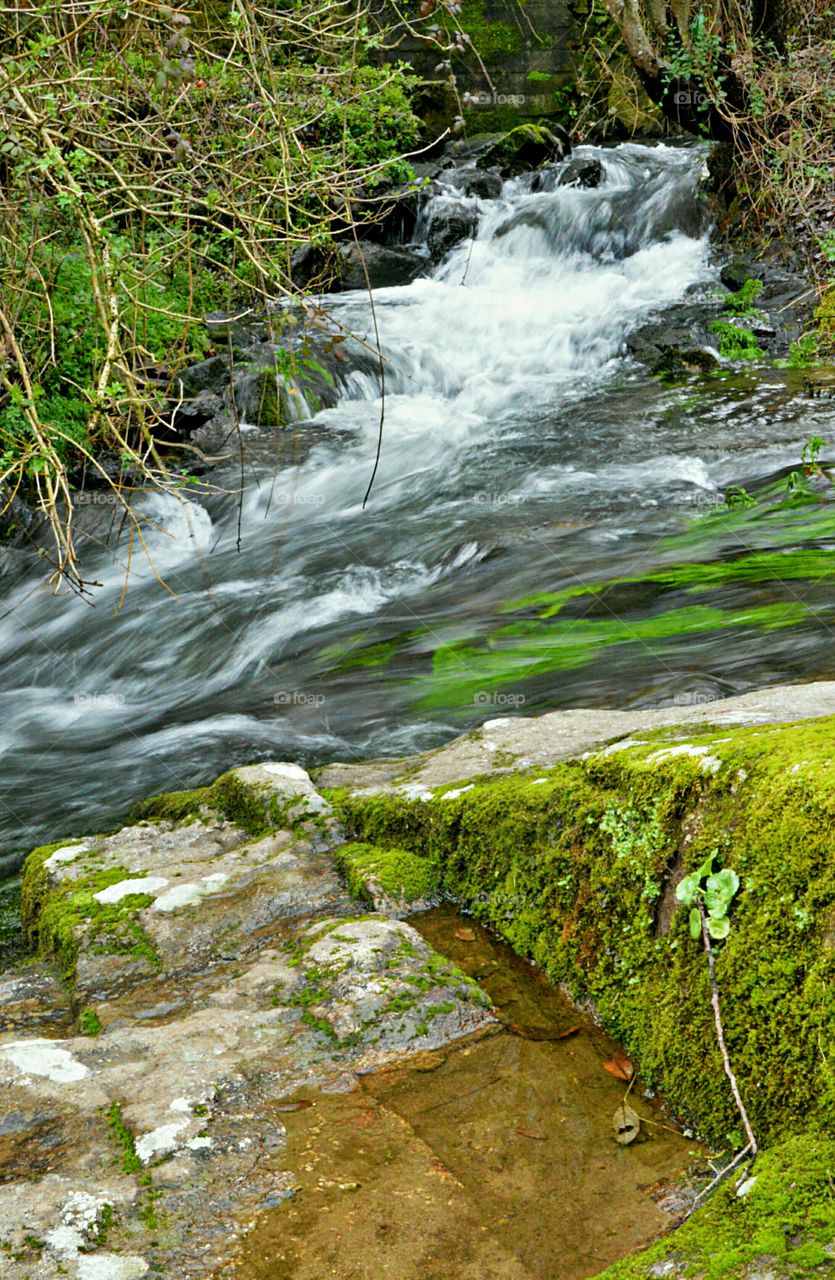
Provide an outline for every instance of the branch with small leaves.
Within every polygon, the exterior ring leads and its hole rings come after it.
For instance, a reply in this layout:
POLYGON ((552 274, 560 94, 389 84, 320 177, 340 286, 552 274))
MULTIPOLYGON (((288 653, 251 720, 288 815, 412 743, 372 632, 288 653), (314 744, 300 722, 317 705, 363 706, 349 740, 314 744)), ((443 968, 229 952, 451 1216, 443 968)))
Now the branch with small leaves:
POLYGON ((758 1146, 729 1057, 724 1033, 715 963, 714 942, 721 942, 728 937, 731 925, 729 915, 731 905, 740 887, 740 881, 736 872, 727 867, 715 872, 713 866, 718 851, 714 850, 697 870, 682 879, 676 889, 676 899, 689 909, 689 931, 694 940, 701 938, 708 963, 711 988, 711 1001, 717 1038, 723 1065, 747 1139, 746 1145, 697 1198, 695 1208, 709 1192, 746 1158, 752 1160, 756 1157, 758 1146))

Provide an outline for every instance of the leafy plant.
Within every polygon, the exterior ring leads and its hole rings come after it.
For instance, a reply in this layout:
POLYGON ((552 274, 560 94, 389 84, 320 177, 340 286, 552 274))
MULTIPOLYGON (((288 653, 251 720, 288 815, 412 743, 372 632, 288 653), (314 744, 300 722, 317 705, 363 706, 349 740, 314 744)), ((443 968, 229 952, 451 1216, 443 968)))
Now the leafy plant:
POLYGON ((816 364, 819 357, 819 338, 816 330, 810 330, 791 343, 787 363, 789 367, 798 368, 806 368, 816 364))
POLYGON ((753 332, 740 324, 718 318, 710 325, 710 331, 717 335, 719 355, 731 361, 754 361, 765 357, 765 352, 759 345, 753 332))
POLYGON ((801 456, 801 469, 792 471, 788 476, 786 482, 787 489, 792 493, 805 488, 809 477, 827 478, 827 474, 820 461, 820 453, 822 449, 828 447, 828 443, 821 436, 814 436, 807 441, 803 448, 801 456))
POLYGON ((762 292, 764 286, 761 280, 749 277, 736 292, 727 293, 723 300, 723 312, 727 314, 755 319, 761 319, 763 313, 753 305, 762 292))
POLYGON ((828 442, 818 436, 814 436, 807 441, 802 451, 801 460, 806 474, 822 473, 819 458, 820 452, 822 448, 828 447, 828 442))
POLYGON ((45 519, 53 547, 44 549, 57 581, 83 591, 73 520, 73 493, 78 474, 92 468, 111 487, 132 532, 142 532, 130 498, 138 488, 169 487, 172 477, 160 448, 179 371, 207 351, 203 315, 218 308, 245 312, 254 302, 294 297, 291 256, 301 245, 323 245, 348 227, 361 200, 363 221, 375 221, 385 209, 380 184, 411 177, 407 154, 417 142, 418 123, 410 105, 415 82, 405 65, 371 66, 372 15, 363 0, 350 20, 323 20, 310 0, 265 7, 252 0, 195 6, 163 5, 153 0, 79 0, 71 6, 32 0, 0 29, 0 255, 4 270, 0 309, 0 511, 21 488, 45 519), (117 475, 101 456, 124 462, 117 475))
POLYGON ((742 508, 756 505, 756 499, 751 496, 742 486, 732 485, 725 492, 725 502, 728 507, 742 508))
POLYGON ((698 940, 702 931, 702 915, 700 903, 704 909, 707 930, 712 939, 721 940, 727 937, 730 930, 729 909, 740 883, 737 875, 732 869, 726 868, 714 873, 712 867, 718 851, 714 851, 696 872, 684 877, 675 890, 677 900, 690 908, 689 925, 691 936, 698 940))
POLYGON ((745 1147, 720 1173, 698 1197, 693 1207, 697 1206, 711 1190, 747 1156, 756 1158, 757 1144, 729 1057, 724 1034, 712 941, 723 941, 730 932, 730 907, 740 887, 739 877, 733 869, 727 867, 715 872, 712 868, 719 851, 714 849, 697 870, 684 876, 676 888, 676 899, 689 909, 688 925, 691 937, 695 940, 701 938, 708 963, 711 988, 711 1001, 718 1044, 725 1073, 728 1079, 747 1139, 745 1147))

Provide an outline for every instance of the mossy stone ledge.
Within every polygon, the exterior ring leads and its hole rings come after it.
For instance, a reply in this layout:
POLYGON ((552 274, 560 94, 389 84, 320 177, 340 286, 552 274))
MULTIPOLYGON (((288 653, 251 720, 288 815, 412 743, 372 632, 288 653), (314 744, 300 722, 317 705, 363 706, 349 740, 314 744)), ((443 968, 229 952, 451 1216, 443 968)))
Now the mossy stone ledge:
POLYGON ((742 1146, 741 1127, 716 1044, 705 955, 674 895, 679 880, 716 852, 716 866, 731 866, 741 878, 727 941, 716 945, 718 984, 729 1055, 762 1150, 752 1172, 732 1177, 678 1232, 606 1271, 606 1280, 649 1280, 653 1277, 756 1280, 829 1275, 835 1266, 835 1076, 835 716, 793 724, 752 726, 671 726, 639 733, 559 764, 438 785, 392 780, 379 786, 325 790, 351 835, 362 843, 366 864, 390 851, 423 857, 445 896, 454 898, 580 999, 592 1001, 601 1020, 638 1062, 643 1084, 661 1091, 681 1120, 709 1142, 720 1163, 742 1146))
POLYGON ((441 887, 573 993, 593 1000, 603 1022, 634 1053, 647 1083, 660 1089, 686 1121, 716 1144, 736 1142, 738 1119, 716 1047, 704 956, 687 931, 686 912, 676 907, 675 885, 715 850, 718 864, 734 867, 741 881, 728 940, 718 948, 717 969, 729 1048, 756 1130, 766 1140, 811 1123, 827 1126, 835 1122, 835 1093, 828 1049, 835 1035, 835 718, 795 725, 721 729, 709 733, 666 728, 530 774, 512 774, 420 795, 329 793, 353 837, 365 843, 412 851, 440 869, 441 887))

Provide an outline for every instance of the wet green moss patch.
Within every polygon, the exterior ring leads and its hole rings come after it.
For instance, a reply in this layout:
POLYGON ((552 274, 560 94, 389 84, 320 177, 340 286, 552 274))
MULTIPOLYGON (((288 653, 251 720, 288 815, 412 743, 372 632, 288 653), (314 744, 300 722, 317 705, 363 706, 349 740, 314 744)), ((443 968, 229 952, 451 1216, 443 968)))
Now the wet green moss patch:
POLYGON ((270 825, 266 808, 256 789, 243 782, 233 771, 222 776, 209 786, 188 790, 161 794, 150 797, 135 806, 128 819, 132 823, 147 821, 166 821, 181 823, 191 820, 211 821, 220 816, 245 831, 253 835, 263 834, 270 825))
POLYGON ((73 983, 77 958, 82 946, 97 954, 126 954, 144 960, 154 968, 160 963, 157 951, 138 919, 139 912, 153 903, 152 894, 133 893, 125 896, 115 903, 102 903, 94 896, 104 889, 129 879, 140 880, 147 874, 143 871, 133 872, 123 866, 113 866, 50 885, 45 864, 49 857, 67 841, 34 850, 23 869, 22 916, 30 945, 40 954, 57 958, 66 981, 73 983))
POLYGON ((760 1156, 751 1174, 745 1172, 719 1189, 700 1211, 671 1236, 639 1254, 624 1260, 602 1273, 606 1280, 646 1280, 663 1274, 673 1279, 698 1276, 705 1280, 744 1280, 749 1277, 807 1277, 831 1275, 835 1253, 835 1191, 832 1184, 835 1167, 835 1143, 831 1138, 806 1133, 793 1136, 760 1156))
POLYGON ((345 874, 349 889, 353 895, 371 902, 379 892, 405 905, 428 901, 438 896, 441 888, 439 870, 436 864, 424 856, 409 850, 396 848, 382 849, 376 846, 362 843, 349 843, 335 850, 336 861, 345 874))

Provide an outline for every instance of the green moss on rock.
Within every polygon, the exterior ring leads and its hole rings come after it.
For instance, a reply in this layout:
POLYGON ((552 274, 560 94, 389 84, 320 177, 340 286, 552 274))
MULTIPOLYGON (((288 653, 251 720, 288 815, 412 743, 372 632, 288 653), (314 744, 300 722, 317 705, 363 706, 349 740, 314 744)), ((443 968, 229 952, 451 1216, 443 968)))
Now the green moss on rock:
POLYGON ((77 958, 82 945, 94 953, 131 955, 154 966, 159 964, 159 954, 137 918, 139 912, 153 902, 153 895, 137 893, 125 896, 116 903, 103 904, 94 897, 101 890, 128 879, 140 879, 146 874, 141 871, 133 872, 123 866, 114 866, 51 884, 45 864, 52 853, 69 843, 64 841, 38 848, 27 858, 22 877, 21 916, 29 944, 38 954, 55 958, 59 963, 63 977, 70 985, 74 981, 77 958))
POLYGON ((732 1177, 701 1209, 671 1236, 643 1252, 626 1259, 601 1273, 605 1280, 648 1280, 653 1276, 666 1275, 672 1280, 695 1275, 705 1280, 739 1280, 756 1275, 805 1277, 831 1273, 835 1244, 835 1198, 831 1184, 835 1167, 835 1141, 819 1135, 799 1134, 759 1156, 748 1185, 732 1177))
POLYGON ((405 905, 428 901, 438 896, 441 890, 439 868, 432 860, 418 853, 398 848, 385 848, 363 843, 349 843, 335 850, 336 861, 345 874, 350 891, 354 896, 370 900, 380 893, 405 905))
POLYGON ((523 123, 516 126, 486 149, 477 161, 477 168, 498 168, 504 176, 511 176, 550 160, 561 158, 563 145, 545 125, 532 123, 523 123))
POLYGON ((219 815, 252 835, 262 834, 269 826, 267 809, 256 789, 245 784, 233 771, 222 776, 209 786, 152 796, 136 805, 129 816, 129 822, 152 821, 167 821, 180 823, 190 820, 210 820, 219 815))
POLYGON ((835 1033, 835 721, 828 719, 800 725, 716 731, 694 735, 677 730, 647 736, 645 743, 558 765, 539 784, 523 776, 483 781, 454 799, 410 801, 397 795, 341 797, 339 803, 350 834, 375 845, 418 853, 439 867, 443 889, 544 968, 551 979, 593 999, 604 1022, 638 1060, 646 1083, 661 1089, 678 1113, 708 1138, 725 1146, 737 1142, 739 1122, 715 1042, 705 956, 688 934, 686 915, 675 903, 674 885, 713 851, 741 877, 729 939, 718 947, 717 966, 729 1051, 759 1139, 775 1140, 796 1127, 835 1121, 835 1088, 828 1060, 835 1033))

